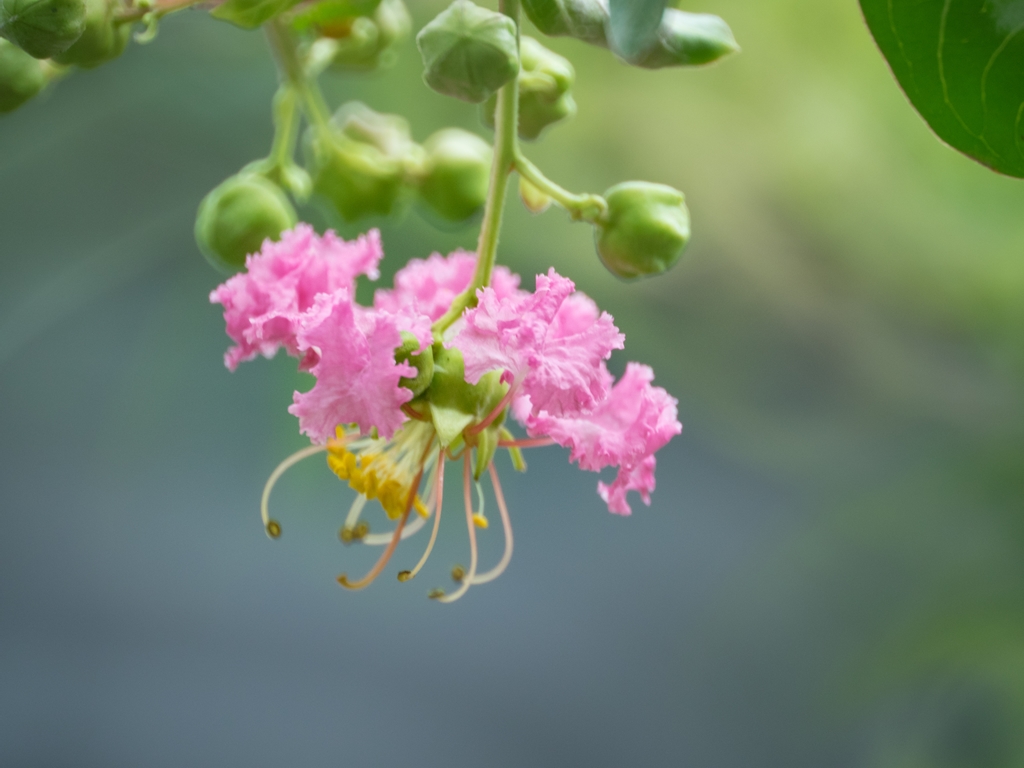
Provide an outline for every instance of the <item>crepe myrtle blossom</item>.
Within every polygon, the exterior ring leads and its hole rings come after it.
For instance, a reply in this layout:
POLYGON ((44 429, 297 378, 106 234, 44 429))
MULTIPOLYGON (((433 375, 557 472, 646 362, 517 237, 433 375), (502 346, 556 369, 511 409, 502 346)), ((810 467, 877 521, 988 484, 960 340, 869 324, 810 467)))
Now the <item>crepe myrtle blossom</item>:
POLYGON ((313 444, 286 459, 269 477, 261 503, 267 535, 277 539, 282 527, 267 512, 270 490, 288 468, 306 457, 325 451, 330 469, 359 493, 340 532, 342 541, 384 546, 384 552, 366 576, 353 582, 343 573, 337 580, 348 589, 364 588, 382 572, 401 541, 433 522, 426 550, 416 565, 397 574, 402 582, 413 578, 425 564, 436 539, 443 505, 444 468, 447 461, 462 460, 463 493, 470 550, 469 568, 456 566, 451 573, 460 586, 450 594, 438 589, 429 594, 443 603, 459 599, 471 586, 493 580, 509 565, 513 546, 511 523, 493 458, 498 450, 508 450, 514 468, 524 470, 521 448, 557 444, 570 448, 570 460, 589 471, 618 468, 612 483, 598 482, 598 493, 614 514, 630 515, 628 493, 635 490, 647 505, 654 487, 655 452, 681 431, 674 398, 653 384, 652 370, 632 362, 616 383, 605 362, 625 341, 611 317, 554 270, 537 277, 534 292, 520 289, 518 276, 498 266, 488 286, 477 291, 475 304, 447 329, 436 324, 474 277, 475 255, 463 252, 414 260, 396 274, 393 288, 377 290, 371 307, 355 304, 354 281, 361 274, 375 280, 382 251, 376 230, 348 243, 329 232, 320 238, 307 224, 298 226, 247 259, 247 272, 231 278, 211 294, 211 301, 223 305, 228 334, 236 344, 226 353, 226 366, 283 349, 317 379, 309 392, 296 392, 290 409, 313 444), (499 563, 484 573, 478 567, 476 528, 488 528, 481 477, 488 473, 504 531, 505 551, 499 563), (371 533, 361 514, 370 500, 377 500, 394 525, 387 533, 371 533), (518 438, 505 426, 509 414, 527 433, 518 438))

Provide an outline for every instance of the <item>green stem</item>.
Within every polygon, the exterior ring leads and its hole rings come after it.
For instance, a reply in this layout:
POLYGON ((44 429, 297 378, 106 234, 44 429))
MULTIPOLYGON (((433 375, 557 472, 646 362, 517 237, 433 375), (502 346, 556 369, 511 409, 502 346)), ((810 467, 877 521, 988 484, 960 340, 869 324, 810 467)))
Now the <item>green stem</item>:
POLYGON ((310 122, 320 130, 328 130, 328 122, 330 118, 330 111, 316 82, 307 76, 298 55, 297 43, 281 19, 272 19, 264 25, 265 32, 282 77, 293 88, 300 98, 305 115, 310 122))
POLYGON ((590 194, 573 194, 549 179, 529 160, 521 152, 517 151, 514 161, 515 170, 531 184, 569 212, 573 220, 593 223, 602 219, 608 211, 608 205, 602 196, 590 194))
MULTIPOLYGON (((504 85, 498 92, 493 159, 487 199, 477 249, 477 262, 473 280, 468 288, 455 299, 447 312, 435 322, 433 329, 435 336, 439 336, 460 317, 464 310, 475 305, 477 300, 476 291, 488 285, 495 264, 509 177, 514 168, 518 151, 518 75, 504 85)), ((499 0, 499 10, 513 20, 519 37, 520 0, 499 0)))
POLYGON ((274 97, 274 122, 275 132, 272 147, 268 158, 274 166, 282 166, 292 161, 295 149, 299 119, 298 108, 298 96, 292 86, 283 86, 274 97))

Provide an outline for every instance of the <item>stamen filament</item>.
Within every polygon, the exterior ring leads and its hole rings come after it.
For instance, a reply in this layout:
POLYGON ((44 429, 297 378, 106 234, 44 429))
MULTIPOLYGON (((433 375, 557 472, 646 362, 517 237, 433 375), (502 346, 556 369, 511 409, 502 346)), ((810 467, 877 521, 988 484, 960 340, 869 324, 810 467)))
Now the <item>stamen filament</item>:
POLYGON ((356 590, 364 588, 373 582, 380 574, 391 558, 401 537, 402 532, 410 514, 423 472, 423 468, 421 467, 411 486, 405 509, 397 524, 387 547, 371 570, 360 580, 353 582, 348 581, 347 574, 340 574, 337 579, 340 585, 351 590, 356 590))
POLYGON ((469 588, 475 578, 478 558, 477 545, 473 515, 471 485, 471 475, 469 457, 464 458, 464 499, 471 556, 469 569, 457 590, 448 596, 442 592, 434 592, 431 596, 435 597, 440 603, 451 603, 462 597, 469 588))
POLYGON ((296 452, 280 463, 271 474, 265 485, 261 501, 261 515, 265 531, 270 538, 278 538, 281 533, 281 526, 277 521, 270 519, 268 510, 270 493, 278 480, 293 465, 306 458, 326 450, 327 446, 313 445, 296 452))
POLYGON ((438 462, 436 486, 436 507, 434 524, 430 539, 425 551, 420 560, 411 571, 402 571, 397 575, 400 581, 407 581, 416 576, 428 560, 435 543, 438 533, 442 509, 445 453, 441 451, 438 462))
POLYGON ((546 437, 540 438, 530 438, 515 440, 499 440, 498 446, 504 448, 525 448, 542 447, 554 445, 555 441, 552 438, 546 437))
MULTIPOLYGON (((385 532, 387 533, 368 534, 362 538, 361 543, 370 546, 381 546, 387 544, 391 539, 394 532, 385 532)), ((423 528, 426 522, 426 518, 416 515, 414 520, 404 528, 400 537, 403 541, 414 535, 423 528)))
POLYGON ((496 469, 492 464, 489 468, 495 495, 503 524, 505 539, 505 549, 502 557, 497 566, 487 572, 472 579, 472 585, 482 584, 493 580, 502 574, 507 567, 511 559, 513 551, 513 534, 509 515, 496 469))

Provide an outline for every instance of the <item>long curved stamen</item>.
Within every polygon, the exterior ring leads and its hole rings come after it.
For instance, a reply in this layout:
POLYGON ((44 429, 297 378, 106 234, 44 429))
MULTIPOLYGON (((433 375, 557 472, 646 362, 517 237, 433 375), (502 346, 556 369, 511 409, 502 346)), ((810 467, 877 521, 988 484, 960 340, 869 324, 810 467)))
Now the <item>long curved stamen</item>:
POLYGON ((483 421, 467 429, 466 434, 471 435, 478 434, 488 427, 505 409, 511 402, 525 377, 526 371, 524 370, 516 376, 505 395, 499 403, 488 415, 483 421))
POLYGON ((489 571, 473 578, 472 584, 476 585, 489 582, 501 575, 507 567, 511 559, 513 550, 513 534, 509 515, 496 469, 492 463, 489 468, 495 495, 503 524, 505 539, 505 548, 504 553, 498 565, 489 571))
POLYGON ((420 571, 427 561, 437 538, 442 510, 443 494, 444 466, 445 457, 442 450, 438 463, 436 486, 436 507, 434 524, 431 536, 425 551, 420 560, 411 571, 401 571, 398 575, 398 579, 403 582, 412 579, 420 571))
POLYGON ((423 472, 422 466, 412 483, 405 509, 397 524, 387 547, 371 570, 360 580, 353 582, 349 581, 346 574, 339 575, 337 579, 340 585, 351 590, 356 590, 364 588, 370 584, 377 578, 389 561, 396 549, 406 522, 410 514, 423 472))
POLYGON ((554 439, 547 437, 540 438, 531 438, 516 440, 499 440, 498 446, 504 448, 529 448, 550 446, 555 444, 554 439))
MULTIPOLYGON (((363 545, 373 546, 381 546, 389 543, 393 535, 393 532, 385 532, 387 533, 370 534, 364 535, 360 541, 363 545)), ((403 541, 414 535, 422 529, 426 523, 426 519, 417 514, 412 523, 405 526, 400 537, 403 541)))
POLYGON ((460 587, 449 596, 439 590, 431 593, 432 597, 443 603, 450 603, 455 601, 465 594, 475 578, 478 558, 477 545, 475 531, 475 523, 473 517, 471 486, 471 476, 469 456, 464 457, 464 498, 471 556, 469 571, 462 577, 460 587))
POLYGON ((266 483, 263 492, 261 502, 261 515, 265 531, 270 538, 275 539, 281 535, 281 527, 279 523, 269 518, 269 497, 274 486, 281 476, 293 465, 306 458, 326 450, 328 446, 314 445, 297 451, 279 464, 271 474, 266 483))

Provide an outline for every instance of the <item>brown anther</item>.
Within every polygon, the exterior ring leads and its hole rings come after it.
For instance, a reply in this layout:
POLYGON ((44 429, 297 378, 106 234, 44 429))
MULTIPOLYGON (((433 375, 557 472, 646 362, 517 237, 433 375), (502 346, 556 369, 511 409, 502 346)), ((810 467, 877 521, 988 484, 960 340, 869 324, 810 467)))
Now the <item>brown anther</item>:
POLYGON ((274 520, 269 520, 265 527, 265 531, 270 538, 275 539, 281 535, 282 530, 280 524, 274 520))
POLYGON ((438 599, 445 596, 444 590, 440 589, 432 589, 428 594, 428 598, 433 599, 438 599))
POLYGON ((356 526, 353 533, 354 538, 361 540, 370 532, 370 525, 365 521, 360 521, 356 526))
POLYGON ((397 577, 400 582, 406 582, 412 578, 412 573, 409 569, 398 572, 397 577))
POLYGON ((457 565, 452 568, 451 575, 452 579, 456 582, 461 583, 465 576, 465 571, 464 567, 460 565, 457 565))
POLYGON ((339 532, 339 537, 343 544, 348 545, 352 543, 354 536, 353 529, 347 526, 343 526, 339 532))

